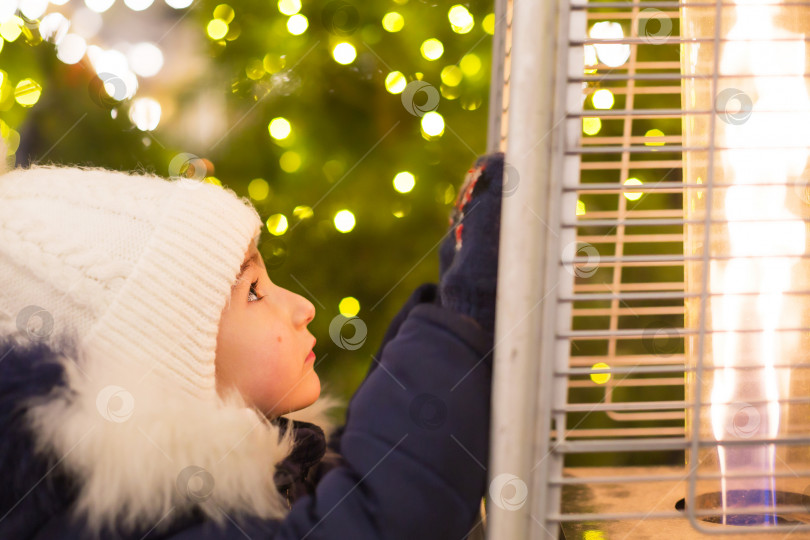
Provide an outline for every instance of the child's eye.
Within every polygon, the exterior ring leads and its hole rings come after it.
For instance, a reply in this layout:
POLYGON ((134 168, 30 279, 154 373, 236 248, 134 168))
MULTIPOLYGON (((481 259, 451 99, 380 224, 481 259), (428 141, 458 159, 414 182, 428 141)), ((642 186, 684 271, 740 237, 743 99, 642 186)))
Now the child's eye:
POLYGON ((248 300, 249 302, 253 302, 261 300, 264 297, 258 297, 258 295, 255 289, 256 286, 259 280, 255 280, 257 281, 252 282, 249 291, 249 295, 248 300), (251 294, 257 297, 256 298, 255 300, 250 300, 250 296, 251 294))

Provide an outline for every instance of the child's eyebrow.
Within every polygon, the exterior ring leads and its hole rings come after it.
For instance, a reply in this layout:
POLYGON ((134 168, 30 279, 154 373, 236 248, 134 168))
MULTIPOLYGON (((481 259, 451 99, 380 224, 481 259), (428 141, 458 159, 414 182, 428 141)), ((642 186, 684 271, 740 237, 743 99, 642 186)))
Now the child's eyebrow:
POLYGON ((241 266, 238 274, 235 279, 238 282, 248 268, 255 265, 258 265, 258 261, 259 253, 255 251, 250 258, 243 262, 241 266))

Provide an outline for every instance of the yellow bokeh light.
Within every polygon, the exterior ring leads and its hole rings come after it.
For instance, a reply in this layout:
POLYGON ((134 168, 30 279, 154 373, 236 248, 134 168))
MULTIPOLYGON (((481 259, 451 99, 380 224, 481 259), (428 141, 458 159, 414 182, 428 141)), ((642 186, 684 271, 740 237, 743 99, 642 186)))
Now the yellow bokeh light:
POLYGON ((37 103, 40 97, 43 88, 35 81, 32 79, 28 78, 20 81, 16 86, 14 94, 17 103, 24 107, 30 107, 37 103))
POLYGON ((606 89, 600 89, 593 93, 591 97, 593 105, 596 109, 610 109, 614 104, 614 98, 613 94, 610 90, 606 89))
POLYGON ((266 200, 270 193, 270 187, 267 181, 262 178, 257 178, 252 180, 248 185, 248 193, 251 199, 258 201, 266 200))
POLYGON ((482 21, 482 28, 487 34, 494 35, 495 27, 495 17, 494 13, 489 13, 491 14, 486 15, 482 21))
POLYGON ((470 32, 474 25, 474 20, 472 15, 465 6, 457 4, 451 7, 448 12, 448 17, 453 31, 460 34, 464 34, 470 32))
POLYGON ((269 53, 264 56, 262 63, 264 70, 268 73, 274 73, 279 71, 286 66, 286 57, 269 53))
POLYGON ((392 94, 399 94, 406 88, 407 84, 405 76, 401 72, 397 71, 393 71, 388 74, 385 79, 385 86, 387 91, 392 94))
POLYGON ((226 4, 220 4, 214 9, 213 14, 214 18, 222 20, 227 24, 228 24, 234 19, 235 13, 232 7, 226 4))
POLYGON ((279 236, 284 234, 287 230, 288 226, 288 222, 285 215, 280 213, 270 216, 266 221, 266 226, 268 231, 275 236, 279 236))
POLYGON ((292 173, 297 171, 300 167, 302 163, 302 159, 300 155, 296 152, 292 151, 285 151, 281 156, 279 160, 280 167, 287 173, 292 173))
POLYGON ((212 176, 208 176, 203 179, 203 182, 222 187, 222 182, 216 177, 212 176))
POLYGON ((423 57, 428 60, 435 60, 441 57, 443 53, 443 45, 439 39, 431 38, 424 41, 420 47, 420 51, 423 57))
POLYGON ((459 66, 461 70, 465 75, 470 76, 474 76, 480 71, 481 67, 481 60, 475 53, 471 53, 464 56, 459 62, 459 66))
POLYGON ((22 27, 24 24, 23 20, 19 17, 15 15, 10 17, 0 24, 0 35, 5 41, 12 42, 18 38, 22 31, 22 27))
POLYGON ((452 87, 445 84, 440 84, 440 91, 443 98, 450 100, 456 99, 460 96, 461 92, 460 87, 452 87))
POLYGON ((578 216, 585 215, 586 213, 586 209, 585 204, 582 200, 577 200, 576 209, 576 215, 578 216))
MULTIPOLYGON (((628 200, 633 201, 640 199, 643 194, 642 192, 627 191, 623 194, 628 200)), ((635 178, 628 178, 624 183, 625 186, 639 186, 644 184, 639 179, 635 178)))
POLYGON ((406 193, 410 192, 413 188, 415 184, 415 178, 413 174, 407 171, 403 171, 398 173, 393 180, 393 185, 395 190, 401 193, 406 193))
POLYGON ((308 27, 308 20, 304 15, 300 14, 295 14, 290 17, 287 22, 287 31, 293 35, 300 35, 304 33, 308 27))
POLYGON ((344 297, 339 303, 339 312, 344 316, 349 317, 353 317, 358 314, 360 310, 360 306, 359 302, 356 298, 352 297, 344 297))
POLYGON ((422 130, 429 136, 434 137, 438 137, 443 134, 445 125, 444 120, 441 114, 434 111, 430 111, 423 116, 421 122, 422 130))
POLYGON ((272 119, 268 126, 269 133, 274 139, 279 140, 287 138, 291 132, 291 125, 289 121, 281 116, 276 118, 272 119))
POLYGON ((334 225, 336 229, 340 232, 345 233, 350 232, 355 226, 355 219, 354 214, 350 211, 345 209, 338 212, 334 217, 334 225))
POLYGON ((211 39, 218 40, 224 38, 227 34, 229 29, 228 25, 224 20, 220 19, 212 19, 208 24, 206 30, 207 34, 211 39))
POLYGON ((294 207, 293 214, 297 219, 302 220, 310 218, 314 215, 313 209, 310 206, 302 205, 294 207))
POLYGON ((603 531, 599 530, 586 530, 583 534, 583 540, 606 540, 603 531))
MULTIPOLYGON (((664 132, 658 129, 652 129, 645 132, 645 137, 654 138, 663 137, 665 136, 664 132)), ((652 140, 654 141, 645 141, 645 146, 663 146, 665 143, 662 141, 658 141, 652 140)))
POLYGON ((454 65, 448 65, 443 68, 441 72, 440 77, 443 83, 449 86, 457 86, 460 84, 463 77, 463 72, 458 66, 454 65))
POLYGON ((299 12, 301 8, 301 4, 300 0, 278 0, 278 8, 279 12, 285 15, 290 16, 295 14, 299 12))
POLYGON ((404 18, 400 13, 396 12, 388 12, 383 16, 382 21, 382 25, 385 30, 389 32, 397 32, 401 30, 404 25, 404 18))
POLYGON ((256 58, 249 60, 245 70, 248 77, 253 80, 257 80, 261 78, 265 75, 265 72, 262 61, 256 58))
MULTIPOLYGON (((604 384, 608 382, 611 377, 611 373, 591 373, 590 377, 593 382, 597 384, 604 384)), ((602 369, 609 369, 610 367, 607 363, 600 362, 593 365, 591 369, 595 370, 602 369)))
POLYGON ((587 135, 593 135, 597 134, 600 130, 602 124, 600 119, 596 117, 583 117, 583 132, 587 135))
POLYGON ((356 57, 356 50, 354 46, 346 42, 341 42, 336 45, 333 50, 333 57, 338 64, 346 65, 352 63, 356 57))

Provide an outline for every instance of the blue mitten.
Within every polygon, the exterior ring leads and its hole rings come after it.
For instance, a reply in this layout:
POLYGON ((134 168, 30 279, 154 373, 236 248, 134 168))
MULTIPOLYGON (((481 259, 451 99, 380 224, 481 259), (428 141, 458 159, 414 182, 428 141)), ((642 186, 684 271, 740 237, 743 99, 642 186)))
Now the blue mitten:
POLYGON ((442 305, 474 319, 485 331, 494 332, 495 309, 504 159, 504 154, 500 152, 479 157, 466 175, 449 218, 450 228, 439 249, 440 266, 439 283, 439 294, 442 305))

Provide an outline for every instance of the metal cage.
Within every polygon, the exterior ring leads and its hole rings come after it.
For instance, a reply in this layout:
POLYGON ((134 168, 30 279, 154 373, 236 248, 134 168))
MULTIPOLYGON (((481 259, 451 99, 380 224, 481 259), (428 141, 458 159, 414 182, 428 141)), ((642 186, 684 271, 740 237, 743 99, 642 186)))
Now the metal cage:
POLYGON ((782 538, 788 533, 810 535, 810 440, 807 371, 801 352, 810 342, 802 304, 810 288, 803 280, 807 244, 800 243, 810 217, 806 171, 797 166, 810 143, 805 133, 807 72, 805 31, 810 33, 810 3, 770 1, 533 1, 496 2, 489 148, 506 150, 498 293, 487 524, 487 538, 582 538, 588 540, 718 536, 782 538), (764 160, 784 175, 756 173, 764 160), (777 128, 767 122, 776 118, 793 123, 777 128))

